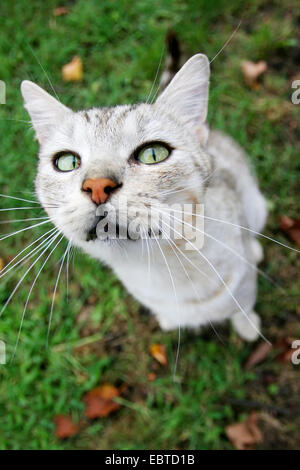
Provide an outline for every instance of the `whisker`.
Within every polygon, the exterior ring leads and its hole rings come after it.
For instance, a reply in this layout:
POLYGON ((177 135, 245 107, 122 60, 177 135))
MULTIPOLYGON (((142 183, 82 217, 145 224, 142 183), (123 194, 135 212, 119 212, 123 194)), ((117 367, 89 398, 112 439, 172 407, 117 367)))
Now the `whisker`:
POLYGON ((42 250, 45 245, 49 239, 53 236, 53 234, 57 232, 57 228, 53 228, 52 230, 43 235, 38 239, 43 238, 46 234, 50 233, 46 239, 44 240, 36 247, 28 253, 22 258, 12 266, 8 269, 7 269, 14 259, 15 259, 24 251, 28 249, 28 247, 24 248, 13 260, 0 271, 0 278, 4 277, 5 276, 12 270, 20 264, 21 266, 23 265, 29 260, 37 253, 42 250))
POLYGON ((0 312, 0 317, 1 317, 4 311, 14 295, 18 288, 21 284, 26 276, 39 260, 56 238, 57 238, 58 234, 56 235, 53 236, 53 237, 42 252, 34 261, 30 266, 25 272, 22 276, 21 278, 16 285, 6 301, 0 312))
MULTIPOLYGON (((171 238, 168 238, 166 232, 162 229, 161 229, 164 234, 165 234, 166 238, 181 266, 186 276, 191 283, 194 291, 200 303, 202 301, 201 300, 198 292, 196 288, 194 283, 188 273, 184 265, 175 250, 175 247, 179 252, 180 254, 184 255, 182 251, 174 242, 171 238)), ((221 343, 225 346, 225 344, 223 340, 219 334, 208 316, 205 317, 208 321, 212 329, 221 343)), ((189 262, 188 258, 187 259, 189 262)))
POLYGON ((42 64, 38 58, 34 51, 28 42, 27 43, 27 44, 29 48, 30 49, 32 54, 41 68, 52 90, 54 94, 58 101, 60 101, 60 100, 48 75, 42 64))
POLYGON ((166 212, 165 213, 170 215, 174 220, 181 222, 181 223, 190 227, 202 234, 215 241, 227 249, 244 262, 250 267, 261 275, 271 283, 284 291, 284 289, 275 281, 262 270, 248 260, 235 250, 225 243, 209 234, 207 232, 203 231, 189 223, 180 219, 175 217, 173 214, 166 212))
POLYGON ((39 220, 45 220, 45 219, 49 220, 49 217, 39 217, 41 218, 36 218, 18 219, 13 219, 2 221, 0 221, 0 224, 4 224, 20 222, 25 222, 39 220))
MULTIPOLYGON (((146 103, 148 103, 150 99, 151 95, 156 83, 161 66, 161 65, 165 50, 165 46, 163 46, 162 49, 158 66, 156 72, 155 77, 153 82, 149 93, 146 100, 146 103)), ((153 100, 151 100, 151 102, 152 104, 154 100, 157 93, 157 90, 156 93, 154 95, 153 100)))
MULTIPOLYGON (((38 238, 29 245, 27 246, 18 253, 1 271, 0 269, 0 278, 14 267, 19 263, 17 263, 11 268, 7 270, 7 269, 13 262, 16 259, 25 251, 31 247, 33 245, 43 238, 48 234, 53 232, 57 229, 53 228, 38 238)), ((21 262, 25 257, 18 261, 21 262)), ((29 254, 33 252, 31 250, 31 252, 29 254)))
POLYGON ((50 312, 48 327, 47 336, 46 345, 47 349, 49 345, 49 338, 51 326, 52 319, 54 306, 55 298, 58 285, 65 258, 67 253, 70 248, 70 242, 68 242, 68 244, 63 256, 62 259, 58 273, 52 298, 52 300, 50 312))
POLYGON ((44 224, 52 222, 50 220, 46 220, 44 221, 39 223, 19 230, 4 236, 1 239, 0 237, 0 241, 1 241, 12 236, 30 229, 40 226, 44 224))
MULTIPOLYGON (((179 234, 182 238, 183 239, 192 246, 195 250, 208 264, 215 273, 223 285, 234 302, 238 307, 241 312, 248 320, 251 325, 264 341, 271 345, 270 341, 261 333, 248 315, 233 294, 231 290, 226 283, 223 278, 214 266, 206 256, 197 248, 195 244, 191 242, 187 239, 181 234, 173 228, 173 229, 175 233, 179 234)), ((172 228, 172 227, 165 223, 171 230, 172 228)))
MULTIPOLYGON (((176 373, 178 364, 180 348, 181 338, 181 329, 180 312, 178 298, 174 281, 170 268, 165 255, 153 230, 153 235, 156 242, 158 246, 165 263, 169 274, 173 289, 176 303, 177 307, 178 331, 178 337, 177 348, 174 367, 173 374, 174 380, 176 373)), ((158 228, 160 227, 157 224, 158 228)))
POLYGON ((66 270, 66 286, 67 302, 69 301, 69 269, 70 255, 70 251, 72 247, 72 240, 70 240, 70 243, 69 248, 67 253, 66 270))
POLYGON ((35 201, 22 198, 20 198, 13 196, 7 195, 0 193, 0 197, 1 197, 17 200, 21 201, 26 202, 37 204, 39 204, 39 202, 35 201))
MULTIPOLYGON (((50 257, 60 243, 64 237, 63 235, 55 245, 54 247, 47 256, 40 269, 35 277, 28 294, 23 310, 19 329, 17 338, 12 356, 11 361, 11 363, 14 359, 20 339, 22 329, 25 316, 30 297, 33 289, 36 283, 39 276, 50 257)), ((60 232, 56 234, 58 237, 60 232)))
POLYGON ((242 20, 240 20, 237 26, 225 43, 218 52, 213 58, 214 59, 210 60, 210 65, 218 56, 227 46, 231 41, 236 34, 240 27, 242 22, 242 20))
MULTIPOLYGON (((296 252, 300 254, 300 250, 299 250, 281 242, 273 238, 244 226, 237 224, 224 220, 207 216, 206 216, 202 214, 193 213, 184 211, 184 214, 198 217, 202 217, 208 220, 216 221, 217 222, 226 224, 240 229, 245 230, 258 236, 262 237, 271 241, 279 245, 296 252)), ((172 210, 171 208, 172 212, 177 212, 182 213, 182 211, 173 209, 172 210)), ((160 207, 160 206, 153 204, 152 203, 151 207, 160 207)))
POLYGON ((37 206, 33 207, 22 207, 8 208, 4 208, 0 209, 1 212, 9 211, 18 210, 35 209, 41 209, 41 207, 36 207, 37 206))

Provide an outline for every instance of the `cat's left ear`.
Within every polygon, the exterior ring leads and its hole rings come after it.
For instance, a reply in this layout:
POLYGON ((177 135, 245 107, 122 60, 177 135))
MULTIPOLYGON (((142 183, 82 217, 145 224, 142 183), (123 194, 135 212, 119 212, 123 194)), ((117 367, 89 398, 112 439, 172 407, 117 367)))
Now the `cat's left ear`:
POLYGON ((167 87, 158 98, 156 103, 163 105, 167 108, 169 112, 174 113, 178 120, 197 129, 206 122, 208 104, 209 90, 210 64, 208 58, 202 54, 197 54, 190 58, 183 66, 175 76, 167 87))
POLYGON ((24 100, 26 108, 31 118, 32 123, 36 133, 37 138, 41 144, 48 138, 57 124, 61 122, 67 114, 71 114, 73 112, 33 82, 26 80, 21 83, 21 90, 24 100))

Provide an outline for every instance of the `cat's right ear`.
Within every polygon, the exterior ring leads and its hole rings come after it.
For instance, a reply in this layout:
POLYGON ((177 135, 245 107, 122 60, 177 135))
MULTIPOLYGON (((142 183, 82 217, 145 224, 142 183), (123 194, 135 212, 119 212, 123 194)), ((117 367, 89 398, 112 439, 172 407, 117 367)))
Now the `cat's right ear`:
POLYGON ((23 96, 26 108, 30 116, 38 140, 41 144, 47 139, 55 126, 68 114, 73 112, 33 82, 26 80, 21 83, 21 92, 23 96))

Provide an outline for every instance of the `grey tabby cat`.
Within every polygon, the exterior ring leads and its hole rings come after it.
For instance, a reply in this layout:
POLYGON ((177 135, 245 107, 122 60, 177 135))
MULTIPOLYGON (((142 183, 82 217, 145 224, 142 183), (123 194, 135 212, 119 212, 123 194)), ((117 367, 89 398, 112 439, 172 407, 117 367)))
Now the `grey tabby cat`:
POLYGON ((74 113, 31 81, 23 81, 20 87, 40 145, 38 170, 36 180, 36 193, 52 222, 71 243, 112 268, 131 294, 154 313, 162 329, 171 330, 180 326, 197 329, 203 325, 230 319, 239 335, 250 341, 255 340, 260 332, 260 319, 253 309, 256 300, 257 264, 262 258, 262 249, 254 234, 263 230, 267 215, 266 203, 250 170, 243 150, 229 137, 217 131, 210 131, 206 123, 209 89, 210 63, 205 55, 197 54, 188 60, 153 104, 144 103, 86 110, 74 113), (200 248, 184 235, 180 237, 164 236, 175 223, 195 228, 205 237, 200 248), (120 232, 127 234, 132 223, 140 228, 138 237, 117 238, 120 232), (192 208, 182 222, 180 208, 173 212, 169 209, 174 203, 192 208), (116 237, 110 236, 102 221, 116 228, 116 237), (196 227, 195 220, 205 220, 204 230, 196 227), (197 213, 194 207, 203 205, 204 213, 197 213))

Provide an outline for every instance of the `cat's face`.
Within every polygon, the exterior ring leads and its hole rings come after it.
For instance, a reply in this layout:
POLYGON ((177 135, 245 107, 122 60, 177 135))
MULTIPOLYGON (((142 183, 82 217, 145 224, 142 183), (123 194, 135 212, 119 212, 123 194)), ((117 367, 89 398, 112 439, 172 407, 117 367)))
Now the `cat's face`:
MULTIPOLYGON (((117 232, 127 233, 128 226, 141 224, 141 233, 149 232, 158 233, 158 210, 168 204, 201 202, 207 178, 211 169, 211 163, 203 149, 208 96, 209 64, 205 56, 197 55, 188 61, 154 104, 144 104, 106 108, 95 108, 86 111, 74 112, 64 106, 33 83, 26 81, 22 83, 22 93, 40 144, 39 164, 36 180, 36 191, 40 201, 53 222, 74 244, 83 247, 90 243, 101 249, 104 243, 101 235, 114 239, 114 233, 105 235, 103 223, 99 224, 102 215, 113 226, 118 226, 117 232), (97 198, 97 189, 103 180, 112 182, 110 186, 101 187, 103 198, 97 198), (154 209, 149 218, 149 210, 152 205, 154 209), (96 225, 98 237, 94 237, 96 225)), ((125 243, 135 243, 130 237, 125 243)))

